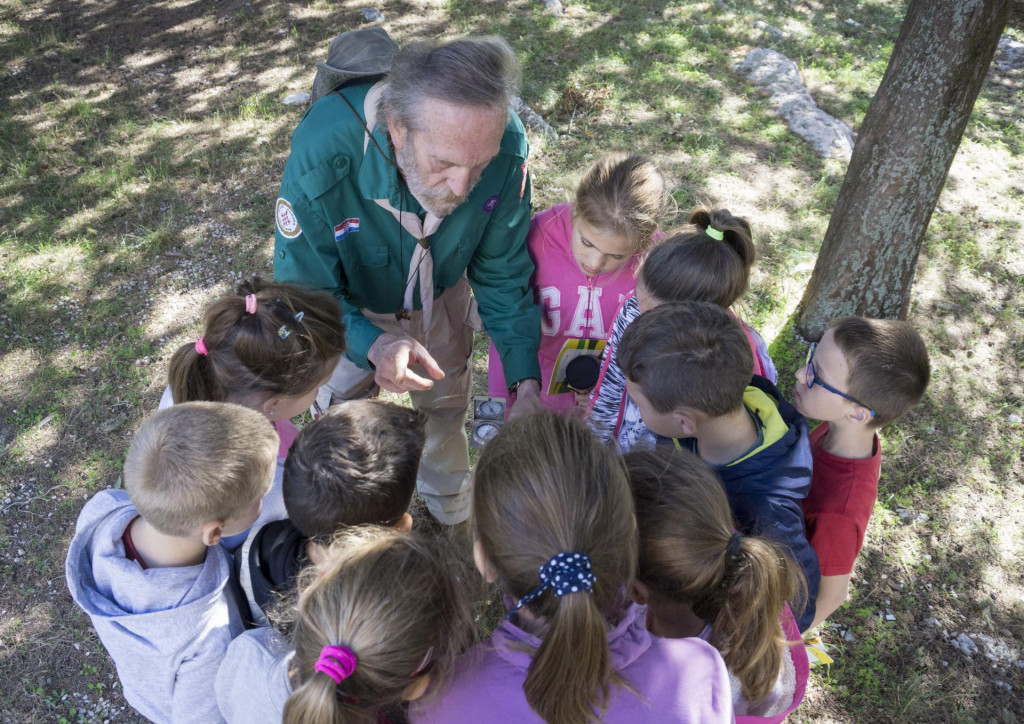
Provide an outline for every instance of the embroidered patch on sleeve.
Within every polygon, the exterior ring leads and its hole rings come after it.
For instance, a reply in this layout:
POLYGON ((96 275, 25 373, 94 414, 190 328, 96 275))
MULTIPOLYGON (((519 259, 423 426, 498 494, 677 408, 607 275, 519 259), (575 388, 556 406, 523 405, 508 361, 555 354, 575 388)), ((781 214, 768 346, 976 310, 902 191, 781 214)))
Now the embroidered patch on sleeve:
POLYGON ((524 160, 521 166, 521 185, 519 195, 520 198, 523 198, 525 191, 528 175, 528 160, 524 160))
POLYGON ((293 239, 299 236, 302 231, 290 202, 280 196, 276 201, 275 210, 275 221, 277 230, 286 238, 293 239))
POLYGON ((357 218, 349 218, 334 227, 335 241, 340 241, 346 237, 349 233, 358 232, 360 228, 360 220, 357 218))

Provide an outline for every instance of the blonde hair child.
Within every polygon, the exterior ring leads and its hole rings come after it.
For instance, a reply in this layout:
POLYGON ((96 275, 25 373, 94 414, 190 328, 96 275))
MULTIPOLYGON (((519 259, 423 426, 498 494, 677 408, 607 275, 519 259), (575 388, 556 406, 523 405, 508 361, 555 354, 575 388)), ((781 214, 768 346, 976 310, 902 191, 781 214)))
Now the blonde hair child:
POLYGON ((490 638, 459 658, 451 687, 429 701, 417 702, 410 711, 412 721, 449 724, 531 722, 574 724, 597 721, 732 722, 732 708, 725 665, 712 647, 699 640, 654 639, 645 628, 642 609, 624 600, 636 567, 637 533, 630 490, 622 461, 573 418, 548 413, 511 420, 485 448, 476 469, 473 517, 477 537, 473 558, 485 579, 499 584, 511 611, 490 638))
MULTIPOLYGON (((708 302, 730 310, 747 292, 750 272, 757 256, 749 222, 724 210, 701 205, 691 211, 686 224, 654 247, 645 255, 637 276, 635 295, 625 300, 617 312, 604 353, 601 372, 587 412, 588 426, 604 441, 615 440, 622 451, 652 446, 655 441, 625 389, 625 379, 616 356, 625 328, 643 312, 667 302, 684 301, 708 302)), ((777 373, 763 338, 749 325, 739 319, 755 361, 751 372, 776 382, 777 373)))
POLYGON ((410 533, 374 526, 352 528, 338 537, 321 564, 302 573, 290 643, 270 627, 249 631, 232 642, 216 680, 217 701, 223 717, 229 722, 278 721, 287 724, 335 724, 382 721, 385 713, 416 699, 448 677, 455 657, 469 644, 473 628, 469 605, 454 567, 439 542, 410 533))
POLYGON ((67 556, 66 575, 72 598, 89 616, 118 670, 126 701, 147 719, 158 722, 219 720, 213 696, 213 678, 231 640, 244 630, 241 603, 230 584, 231 556, 218 544, 222 537, 248 528, 258 516, 262 500, 273 478, 278 440, 273 430, 257 412, 233 404, 193 402, 155 413, 136 432, 124 464, 124 490, 101 490, 82 509, 67 556))
POLYGON ((688 451, 663 450, 631 452, 624 456, 634 495, 640 538, 639 568, 635 590, 637 600, 648 605, 647 624, 653 634, 670 638, 699 636, 720 650, 732 675, 737 722, 779 722, 797 707, 805 693, 809 667, 799 630, 786 601, 797 599, 804 584, 799 566, 787 556, 783 547, 765 538, 742 535, 735 530, 733 518, 722 484, 710 467, 688 451))
MULTIPOLYGON (((570 388, 586 393, 596 380, 598 344, 606 338, 615 313, 624 298, 633 292, 640 257, 659 235, 658 227, 673 204, 666 181, 653 162, 642 156, 616 153, 599 158, 584 174, 572 203, 559 204, 534 216, 526 242, 536 269, 531 281, 536 301, 542 311, 542 331, 539 352, 541 371, 541 398, 547 408, 567 413, 576 407, 576 397, 570 388), (583 359, 567 376, 564 367, 555 363, 567 342, 591 351, 590 363, 583 359)), ((505 397, 509 394, 497 351, 492 344, 488 374, 490 396, 505 397)))

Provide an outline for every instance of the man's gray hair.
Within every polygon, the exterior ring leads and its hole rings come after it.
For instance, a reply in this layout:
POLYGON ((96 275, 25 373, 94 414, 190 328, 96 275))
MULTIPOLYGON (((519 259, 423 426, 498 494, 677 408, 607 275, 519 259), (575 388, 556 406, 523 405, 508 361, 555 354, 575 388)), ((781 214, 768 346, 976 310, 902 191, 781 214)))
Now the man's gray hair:
POLYGON ((436 41, 417 41, 407 45, 395 53, 387 84, 381 96, 378 116, 383 124, 390 118, 411 131, 418 131, 418 106, 423 100, 430 98, 468 107, 492 109, 495 113, 506 113, 517 92, 520 67, 508 43, 497 36, 479 36, 453 40, 442 44, 436 41))

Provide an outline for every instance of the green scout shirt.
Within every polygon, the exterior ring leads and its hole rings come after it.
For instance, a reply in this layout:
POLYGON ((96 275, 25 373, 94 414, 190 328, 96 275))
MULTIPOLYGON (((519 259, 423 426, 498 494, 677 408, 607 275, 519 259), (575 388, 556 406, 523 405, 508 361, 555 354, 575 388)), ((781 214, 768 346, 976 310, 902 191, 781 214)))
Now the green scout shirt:
MULTIPOLYGON (((347 356, 358 366, 369 369, 366 352, 382 331, 363 316, 362 307, 377 313, 394 313, 402 308, 407 274, 416 239, 400 226, 394 215, 372 200, 387 199, 394 208, 423 215, 424 211, 371 140, 363 153, 365 129, 335 92, 313 103, 295 130, 276 206, 275 279, 333 293, 340 303, 346 328, 347 356)), ((529 285, 534 269, 525 241, 529 226, 531 190, 527 171, 528 141, 519 117, 510 112, 500 149, 465 202, 444 219, 430 238, 436 297, 467 273, 484 326, 496 345, 509 383, 530 377, 540 378, 538 359, 540 313, 529 285)), ((372 83, 346 87, 341 91, 363 118, 363 103, 372 83)), ((379 124, 372 132, 382 150, 393 154, 386 131, 379 124)), ((420 307, 418 289, 413 297, 416 308, 420 307)))

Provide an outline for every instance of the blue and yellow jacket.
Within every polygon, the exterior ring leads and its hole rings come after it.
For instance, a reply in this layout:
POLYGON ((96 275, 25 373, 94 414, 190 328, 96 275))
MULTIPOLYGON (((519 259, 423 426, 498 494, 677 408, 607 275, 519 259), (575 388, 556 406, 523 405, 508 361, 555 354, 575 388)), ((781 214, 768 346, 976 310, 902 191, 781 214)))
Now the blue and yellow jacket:
MULTIPOLYGON (((799 600, 793 607, 801 632, 805 630, 814 619, 816 598, 820 579, 820 571, 817 555, 807 539, 801 503, 810 490, 812 466, 808 427, 805 419, 781 394, 777 387, 766 379, 755 375, 744 393, 744 405, 758 427, 759 443, 738 459, 726 464, 713 466, 723 482, 738 527, 743 534, 763 535, 787 547, 802 570, 807 581, 808 599, 801 612, 799 600)), ((696 453, 695 438, 677 440, 678 446, 696 453)))

